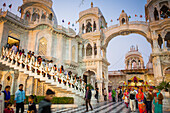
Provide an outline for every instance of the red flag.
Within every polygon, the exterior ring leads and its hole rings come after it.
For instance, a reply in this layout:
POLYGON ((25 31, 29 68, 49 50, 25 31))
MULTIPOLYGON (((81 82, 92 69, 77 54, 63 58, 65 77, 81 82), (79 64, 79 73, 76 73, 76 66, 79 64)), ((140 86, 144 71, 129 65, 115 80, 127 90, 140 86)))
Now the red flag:
POLYGON ((12 6, 12 4, 10 4, 9 7, 10 9, 12 6))
POLYGON ((4 2, 3 7, 6 7, 6 3, 5 4, 4 2))
POLYGON ((140 15, 140 19, 141 18, 144 16, 140 15))
POLYGON ((70 22, 68 22, 68 25, 70 25, 70 22))
POLYGON ((136 13, 135 16, 136 17, 137 17, 136 13))
POLYGON ((107 22, 106 25, 107 27, 107 22))

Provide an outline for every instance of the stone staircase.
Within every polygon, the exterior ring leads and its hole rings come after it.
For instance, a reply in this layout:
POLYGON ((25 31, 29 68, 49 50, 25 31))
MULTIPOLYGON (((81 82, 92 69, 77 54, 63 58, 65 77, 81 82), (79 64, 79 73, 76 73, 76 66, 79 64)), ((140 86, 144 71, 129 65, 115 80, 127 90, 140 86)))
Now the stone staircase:
POLYGON ((22 72, 31 77, 35 77, 33 78, 38 79, 43 82, 44 82, 54 89, 58 90, 61 92, 66 93, 73 94, 82 98, 83 98, 85 90, 85 85, 84 81, 76 80, 76 77, 74 80, 72 76, 70 78, 67 72, 67 74, 61 73, 57 72, 59 71, 54 71, 54 68, 49 69, 46 64, 46 67, 44 67, 42 63, 39 65, 37 60, 33 55, 29 60, 28 58, 28 54, 27 56, 16 54, 15 54, 13 50, 13 52, 7 49, 2 48, 1 56, 0 61, 1 64, 10 67, 8 68, 12 68, 15 70, 19 70, 17 71, 22 72))

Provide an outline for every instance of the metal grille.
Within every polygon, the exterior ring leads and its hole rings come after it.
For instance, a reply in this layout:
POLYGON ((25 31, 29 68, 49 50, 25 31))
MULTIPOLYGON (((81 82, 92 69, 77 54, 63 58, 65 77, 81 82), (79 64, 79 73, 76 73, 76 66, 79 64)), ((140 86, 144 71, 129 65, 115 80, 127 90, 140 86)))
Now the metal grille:
POLYGON ((44 38, 42 38, 39 43, 39 55, 44 55, 45 56, 47 52, 47 40, 44 38))

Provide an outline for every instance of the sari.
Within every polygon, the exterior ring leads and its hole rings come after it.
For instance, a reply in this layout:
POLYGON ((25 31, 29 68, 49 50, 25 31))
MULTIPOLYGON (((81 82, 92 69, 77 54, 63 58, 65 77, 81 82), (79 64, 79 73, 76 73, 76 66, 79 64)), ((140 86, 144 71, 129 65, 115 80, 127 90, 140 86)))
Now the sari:
POLYGON ((137 92, 136 98, 138 101, 138 105, 139 113, 147 113, 146 108, 146 106, 143 101, 144 101, 144 96, 143 92, 139 92, 138 94, 137 92))
POLYGON ((127 108, 128 108, 129 98, 129 94, 130 93, 126 92, 124 94, 124 103, 125 103, 127 108))
POLYGON ((159 91, 154 98, 153 102, 154 106, 155 110, 154 108, 154 113, 163 113, 162 110, 162 104, 159 104, 158 101, 158 97, 160 93, 160 89, 159 91))

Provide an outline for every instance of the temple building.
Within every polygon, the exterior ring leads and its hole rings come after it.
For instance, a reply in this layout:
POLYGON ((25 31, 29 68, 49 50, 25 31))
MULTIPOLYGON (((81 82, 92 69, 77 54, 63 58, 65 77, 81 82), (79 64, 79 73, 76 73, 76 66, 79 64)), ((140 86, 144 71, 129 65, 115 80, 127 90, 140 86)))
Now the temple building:
MULTIPOLYGON (((43 96, 48 88, 50 88, 56 92, 55 96, 62 97, 74 97, 74 103, 80 105, 84 104, 85 85, 90 84, 94 87, 99 87, 99 101, 104 101, 103 96, 102 89, 106 88, 108 92, 108 85, 114 88, 120 86, 122 80, 133 87, 134 83, 129 83, 137 79, 139 79, 142 83, 148 81, 148 84, 158 85, 161 81, 165 80, 170 81, 169 75, 170 65, 170 12, 169 14, 170 6, 170 0, 147 0, 147 4, 145 5, 146 21, 129 21, 128 17, 125 11, 120 12, 119 23, 115 25, 108 26, 105 18, 101 10, 92 3, 91 2, 91 7, 79 13, 79 17, 77 21, 79 24, 79 31, 78 35, 72 28, 66 28, 59 24, 56 16, 53 10, 53 0, 23 0, 23 4, 17 8, 22 15, 18 16, 7 10, 7 11, 0 10, 0 83, 3 84, 3 90, 6 85, 11 85, 11 92, 12 96, 18 88, 18 84, 24 84, 24 90, 26 91, 26 95, 34 94, 38 96, 43 96), (152 51, 150 59, 146 67, 144 67, 144 62, 141 54, 138 50, 138 48, 132 47, 126 55, 125 62, 126 66, 124 70, 113 72, 108 72, 109 63, 106 56, 108 44, 112 38, 122 35, 127 35, 135 33, 143 36, 151 45, 152 51), (12 47, 16 48, 21 51, 12 51, 12 47)), ((92 91, 92 95, 94 96, 95 91, 92 91)), ((135 81, 135 85, 141 85, 136 83, 135 81)))
MULTIPOLYGON (((145 89, 146 87, 150 87, 152 88, 156 86, 157 85, 155 81, 153 70, 153 66, 152 62, 151 57, 145 67, 142 55, 139 51, 138 46, 131 46, 129 51, 125 56, 125 69, 116 71, 109 71, 109 84, 108 86, 110 90, 118 88, 124 88, 129 89, 133 87, 140 87, 145 89)), ((169 80, 170 82, 170 71, 169 69, 165 71, 165 78, 164 80, 168 82, 169 80)))

